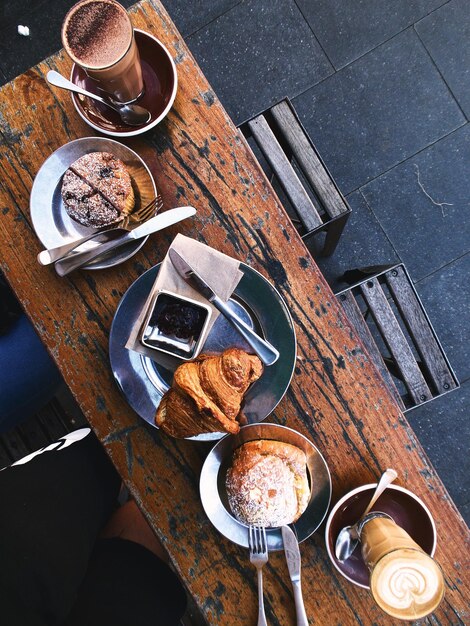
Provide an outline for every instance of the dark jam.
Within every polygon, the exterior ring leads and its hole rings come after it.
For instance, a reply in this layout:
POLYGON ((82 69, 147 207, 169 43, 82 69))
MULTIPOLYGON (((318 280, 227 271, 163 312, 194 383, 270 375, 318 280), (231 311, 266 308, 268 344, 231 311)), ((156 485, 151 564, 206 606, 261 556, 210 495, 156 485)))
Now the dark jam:
POLYGON ((149 324, 157 326, 162 333, 169 336, 174 336, 180 339, 188 339, 192 337, 196 338, 200 335, 205 320, 206 314, 205 310, 190 303, 182 302, 165 295, 160 298, 159 306, 157 306, 151 319, 149 324))

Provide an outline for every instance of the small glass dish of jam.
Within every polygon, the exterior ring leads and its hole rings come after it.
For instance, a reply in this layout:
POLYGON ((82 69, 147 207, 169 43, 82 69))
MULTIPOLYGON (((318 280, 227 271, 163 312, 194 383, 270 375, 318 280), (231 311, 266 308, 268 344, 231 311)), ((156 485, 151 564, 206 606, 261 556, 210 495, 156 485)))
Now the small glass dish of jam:
POLYGON ((211 316, 211 310, 210 306, 186 297, 162 289, 155 296, 145 318, 140 335, 140 342, 148 348, 157 350, 177 357, 184 360, 191 360, 198 355, 202 347, 202 340, 205 336, 205 332, 211 316))

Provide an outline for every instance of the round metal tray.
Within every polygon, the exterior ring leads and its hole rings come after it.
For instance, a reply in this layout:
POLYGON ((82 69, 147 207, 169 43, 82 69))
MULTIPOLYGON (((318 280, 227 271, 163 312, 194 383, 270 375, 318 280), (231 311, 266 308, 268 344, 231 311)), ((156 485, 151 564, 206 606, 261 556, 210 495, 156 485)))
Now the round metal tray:
MULTIPOLYGON (((87 137, 72 141, 60 147, 44 162, 34 180, 30 198, 30 211, 34 229, 42 244, 50 249, 89 235, 95 229, 86 227, 71 219, 65 209, 61 194, 62 179, 65 172, 72 163, 82 156, 94 152, 109 152, 124 162, 132 178, 136 202, 135 210, 145 206, 156 197, 157 192, 153 178, 148 168, 139 155, 126 146, 114 140, 100 137, 87 137)), ((127 244, 107 254, 104 258, 86 265, 83 269, 102 269, 116 265, 129 259, 144 245, 148 237, 127 244)), ((82 245, 81 250, 90 250, 99 245, 99 240, 92 240, 82 245)))
MULTIPOLYGON (((245 397, 242 410, 249 424, 262 421, 273 411, 284 395, 292 378, 296 357, 296 339, 292 319, 285 303, 279 293, 262 275, 245 264, 239 263, 244 274, 229 302, 230 307, 278 349, 281 354, 276 363, 264 369, 262 376, 249 389, 245 397)), ((159 270, 158 264, 139 277, 124 295, 115 314, 110 335, 110 355, 111 365, 116 381, 131 407, 146 421, 153 426, 156 410, 163 395, 171 385, 174 371, 183 361, 175 357, 156 353, 155 360, 124 347, 145 303, 159 270)), ((220 352, 232 345, 253 352, 250 347, 221 314, 213 326, 201 352, 220 352)), ((226 433, 208 433, 189 438, 199 440, 218 440, 226 433)))
MULTIPOLYGON (((297 431, 277 424, 265 423, 243 426, 237 435, 228 435, 217 443, 206 458, 200 475, 200 493, 203 507, 210 521, 221 534, 240 546, 248 548, 248 526, 238 521, 231 512, 225 485, 226 475, 235 449, 249 441, 261 439, 277 440, 294 445, 305 451, 311 491, 310 499, 307 508, 301 516, 292 526, 296 533, 299 542, 306 540, 321 524, 327 513, 331 496, 331 479, 329 470, 322 455, 313 443, 297 431)), ((266 529, 268 547, 270 551, 283 549, 283 542, 280 528, 266 529)))

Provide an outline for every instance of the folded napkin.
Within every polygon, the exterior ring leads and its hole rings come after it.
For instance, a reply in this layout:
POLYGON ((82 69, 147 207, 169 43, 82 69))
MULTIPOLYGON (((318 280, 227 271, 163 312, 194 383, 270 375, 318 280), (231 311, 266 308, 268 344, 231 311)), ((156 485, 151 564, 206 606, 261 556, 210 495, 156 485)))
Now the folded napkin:
MULTIPOLYGON (((169 249, 175 249, 208 284, 219 297, 225 301, 229 299, 244 274, 239 268, 239 261, 191 238, 178 233, 169 249)), ((155 358, 157 352, 141 344, 139 339, 145 317, 156 293, 162 290, 166 290, 187 297, 205 304, 209 304, 211 308, 211 314, 204 340, 219 315, 219 311, 214 307, 201 295, 189 285, 185 281, 176 271, 167 253, 162 263, 157 277, 144 306, 133 328, 125 347, 143 354, 151 358, 155 358)))

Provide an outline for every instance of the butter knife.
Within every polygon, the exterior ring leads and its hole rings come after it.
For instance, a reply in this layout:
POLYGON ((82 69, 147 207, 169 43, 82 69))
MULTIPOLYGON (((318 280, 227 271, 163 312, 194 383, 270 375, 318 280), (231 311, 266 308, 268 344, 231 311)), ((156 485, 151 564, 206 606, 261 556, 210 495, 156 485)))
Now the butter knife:
POLYGON ((290 577, 292 583, 297 617, 297 626, 308 626, 308 620, 305 611, 301 588, 301 560, 299 547, 297 539, 293 531, 287 526, 282 526, 281 530, 282 534, 285 554, 290 577))
POLYGON ((66 257, 55 262, 55 269, 60 276, 64 276, 110 251, 122 246, 131 241, 135 241, 172 225, 187 218, 192 216, 196 213, 196 209, 192 207, 179 207, 159 214, 118 238, 101 244, 90 250, 81 252, 73 253, 66 257))
POLYGON ((268 342, 263 339, 228 307, 226 303, 214 293, 212 289, 205 281, 185 260, 175 249, 169 249, 169 256, 172 263, 179 275, 194 289, 210 302, 213 306, 219 310, 244 338, 253 349, 264 364, 269 366, 276 362, 279 357, 279 352, 268 342))

